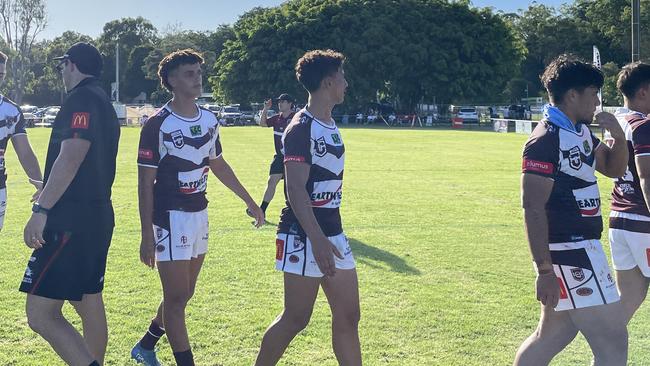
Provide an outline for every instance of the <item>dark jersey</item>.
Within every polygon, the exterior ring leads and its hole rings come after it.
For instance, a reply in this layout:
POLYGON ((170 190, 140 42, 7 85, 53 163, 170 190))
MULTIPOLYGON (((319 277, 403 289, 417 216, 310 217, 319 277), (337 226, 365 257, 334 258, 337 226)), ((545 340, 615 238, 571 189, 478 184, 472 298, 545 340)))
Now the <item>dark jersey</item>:
POLYGON ((4 157, 9 140, 14 136, 22 134, 26 134, 24 117, 19 107, 10 100, 3 96, 0 96, 0 189, 6 188, 6 182, 5 157, 4 157))
POLYGON ((60 153, 62 142, 67 139, 78 138, 90 141, 90 147, 74 178, 62 196, 52 209, 48 217, 47 225, 52 228, 77 228, 90 223, 105 222, 101 219, 113 220, 112 208, 110 203, 112 186, 115 176, 120 129, 119 123, 114 109, 107 95, 96 78, 86 78, 70 91, 54 121, 46 159, 44 180, 47 184, 54 163, 60 153))
MULTIPOLYGON (((341 204, 345 151, 344 145, 339 131, 336 125, 328 125, 316 119, 304 108, 296 114, 287 128, 283 137, 284 155, 284 162, 296 161, 310 164, 310 172, 306 187, 317 222, 326 236, 334 236, 343 232, 339 208, 341 204)), ((284 233, 303 232, 293 212, 290 204, 287 199, 286 206, 282 211, 278 231, 284 233)))
POLYGON ((522 173, 540 175, 555 180, 546 208, 550 243, 565 242, 593 239, 599 239, 603 228, 602 223, 599 192, 595 174, 595 151, 600 143, 599 139, 595 137, 585 125, 577 125, 578 133, 565 130, 558 127, 547 121, 542 121, 535 128, 524 147, 522 173))
POLYGON ((288 124, 296 113, 292 112, 285 118, 283 117, 281 113, 273 116, 266 121, 268 127, 272 127, 274 132, 274 141, 275 151, 276 155, 282 155, 282 137, 285 130, 288 124))
POLYGON ((638 112, 631 111, 626 108, 619 108, 616 112, 616 116, 622 128, 625 133, 628 146, 629 156, 628 166, 625 175, 614 180, 614 188, 612 194, 612 210, 622 212, 650 216, 641 188, 635 161, 635 156, 639 156, 650 155, 650 120, 644 115, 638 112))
POLYGON ((171 210, 193 212, 201 211, 207 207, 206 191, 209 172, 209 161, 218 158, 222 152, 219 136, 218 123, 214 114, 208 110, 197 107, 198 113, 195 119, 187 119, 174 113, 167 104, 146 122, 141 132, 138 156, 138 165, 148 167, 157 168, 156 179, 154 186, 154 212, 158 214, 171 210))

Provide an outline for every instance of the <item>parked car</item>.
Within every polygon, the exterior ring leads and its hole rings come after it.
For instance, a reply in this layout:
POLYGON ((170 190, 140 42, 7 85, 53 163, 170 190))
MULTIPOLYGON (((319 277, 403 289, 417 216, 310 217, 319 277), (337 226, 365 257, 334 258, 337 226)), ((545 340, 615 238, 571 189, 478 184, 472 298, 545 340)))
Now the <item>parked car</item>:
POLYGON ((218 119, 221 124, 229 126, 233 125, 238 124, 241 116, 241 111, 240 113, 239 105, 231 105, 229 106, 225 106, 221 108, 218 115, 218 119))
POLYGON ((244 125, 255 124, 254 113, 253 111, 241 111, 241 113, 239 121, 241 125, 244 125))
POLYGON ((46 109, 43 114, 42 119, 42 120, 34 125, 38 126, 47 127, 51 127, 56 117, 56 116, 60 110, 60 106, 51 106, 46 109))
POLYGON ((23 112, 23 117, 25 121, 25 126, 28 127, 35 127, 35 124, 40 122, 41 120, 42 119, 33 114, 35 113, 27 112, 23 112))
POLYGON ((475 107, 461 107, 458 112, 457 117, 462 119, 463 123, 472 122, 478 123, 479 119, 478 113, 475 107))
MULTIPOLYGON (((260 110, 255 114, 254 119, 255 123, 258 124, 260 123, 262 110, 260 110)), ((271 117, 277 113, 275 110, 270 109, 268 110, 267 111, 267 119, 271 117)))

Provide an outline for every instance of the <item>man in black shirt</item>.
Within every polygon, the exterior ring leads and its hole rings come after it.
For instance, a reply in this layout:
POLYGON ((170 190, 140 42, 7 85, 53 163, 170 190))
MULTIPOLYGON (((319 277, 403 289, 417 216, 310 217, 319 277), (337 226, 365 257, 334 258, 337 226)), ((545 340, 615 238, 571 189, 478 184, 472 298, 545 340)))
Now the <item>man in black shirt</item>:
POLYGON ((116 159, 120 132, 117 117, 108 97, 97 79, 102 70, 102 57, 95 47, 87 43, 76 43, 64 55, 56 58, 68 94, 53 124, 46 161, 44 187, 24 230, 24 242, 34 249, 19 290, 27 293, 26 313, 30 327, 46 339, 61 358, 69 365, 102 365, 105 353, 108 333, 102 294, 106 261, 114 225, 114 218, 111 200, 111 188, 115 177, 116 159), (61 309, 66 299, 73 305, 83 321, 83 336, 62 316, 61 309))

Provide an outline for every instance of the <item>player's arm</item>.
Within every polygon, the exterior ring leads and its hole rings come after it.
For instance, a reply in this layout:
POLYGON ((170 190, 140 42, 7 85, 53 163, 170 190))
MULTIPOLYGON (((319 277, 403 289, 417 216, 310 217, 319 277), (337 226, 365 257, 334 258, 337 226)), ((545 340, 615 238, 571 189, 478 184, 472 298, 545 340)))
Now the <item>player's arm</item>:
POLYGON ((554 183, 553 179, 539 175, 524 173, 521 180, 522 203, 526 233, 531 253, 537 269, 536 291, 537 299, 544 305, 555 307, 559 300, 560 289, 553 269, 548 240, 548 223, 546 213, 546 204, 550 196, 554 183))
POLYGON ((626 138, 622 129, 616 118, 612 114, 605 112, 600 112, 595 116, 595 121, 601 127, 609 131, 613 139, 611 146, 607 144, 599 143, 595 150, 596 164, 596 170, 608 177, 615 178, 623 176, 625 174, 629 157, 626 138))
POLYGON ((157 168, 155 167, 138 165, 138 188, 139 210, 142 237, 140 251, 140 258, 143 263, 151 268, 155 266, 154 244, 153 227, 153 220, 154 184, 157 173, 157 168))
POLYGON ((650 121, 646 121, 633 130, 632 135, 632 139, 633 153, 635 156, 635 163, 637 172, 639 177, 641 190, 647 207, 650 207, 650 121))
POLYGON ((214 175, 229 189, 245 202, 248 208, 255 218, 255 224, 258 228, 263 225, 265 221, 263 212, 259 206, 255 202, 241 183, 232 169, 225 159, 223 157, 220 153, 216 158, 209 160, 210 168, 214 175))
POLYGON ((263 127, 268 127, 267 120, 267 113, 270 108, 272 105, 272 101, 273 100, 269 99, 265 101, 264 106, 261 112, 259 125, 263 127))
POLYGON ((639 155, 635 156, 635 162, 640 182, 640 185, 645 202, 647 207, 650 207, 650 154, 645 155, 639 155))
POLYGON ((12 136, 11 141, 20 163, 29 179, 30 183, 34 185, 37 190, 37 194, 39 194, 43 186, 43 180, 38 160, 30 144, 26 134, 20 134, 12 136))
POLYGON ((335 273, 335 266, 333 254, 343 259, 341 254, 325 235, 319 225, 314 214, 309 195, 306 189, 306 185, 309 178, 310 169, 310 165, 304 162, 290 161, 285 161, 285 180, 287 188, 287 195, 291 208, 310 241, 311 241, 315 259, 322 273, 327 276, 333 276, 335 273))

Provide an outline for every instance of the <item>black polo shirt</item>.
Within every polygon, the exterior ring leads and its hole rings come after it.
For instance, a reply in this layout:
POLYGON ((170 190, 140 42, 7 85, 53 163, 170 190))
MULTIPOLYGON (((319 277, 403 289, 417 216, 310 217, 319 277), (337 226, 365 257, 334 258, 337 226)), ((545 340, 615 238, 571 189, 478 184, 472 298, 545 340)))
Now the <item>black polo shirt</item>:
POLYGON ((80 138, 90 141, 91 145, 73 180, 48 216, 47 227, 59 229, 75 229, 99 224, 104 225, 113 225, 113 213, 111 203, 111 189, 115 176, 120 127, 115 111, 107 95, 96 78, 86 78, 70 91, 54 121, 47 154, 44 180, 47 184, 54 163, 60 152, 62 142, 67 139, 80 138))

